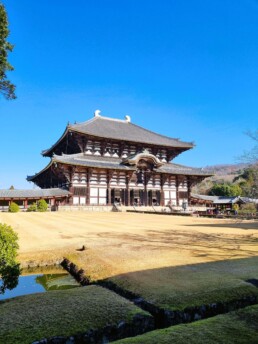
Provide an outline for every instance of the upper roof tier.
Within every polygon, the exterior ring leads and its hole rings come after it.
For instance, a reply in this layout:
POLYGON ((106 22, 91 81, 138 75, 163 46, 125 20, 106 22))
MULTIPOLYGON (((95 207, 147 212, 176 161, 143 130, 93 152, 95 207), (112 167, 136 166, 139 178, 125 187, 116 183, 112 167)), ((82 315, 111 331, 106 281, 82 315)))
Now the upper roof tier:
POLYGON ((195 145, 193 143, 180 141, 179 139, 167 137, 151 131, 131 123, 129 116, 126 116, 125 120, 114 119, 106 117, 100 116, 98 111, 95 112, 95 117, 87 121, 76 124, 68 124, 63 135, 61 137, 51 148, 47 149, 41 153, 45 156, 50 156, 54 153, 61 153, 56 151, 57 146, 63 142, 69 132, 73 132, 96 138, 127 142, 135 143, 139 143, 174 148, 180 148, 182 151, 190 149, 195 145))

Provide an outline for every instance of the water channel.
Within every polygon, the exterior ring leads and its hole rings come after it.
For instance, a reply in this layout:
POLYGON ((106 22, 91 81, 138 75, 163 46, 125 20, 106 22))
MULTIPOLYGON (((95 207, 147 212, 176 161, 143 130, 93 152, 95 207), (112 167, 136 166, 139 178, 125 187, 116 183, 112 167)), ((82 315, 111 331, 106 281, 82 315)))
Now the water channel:
POLYGON ((60 290, 69 289, 73 288, 80 287, 79 283, 61 267, 50 267, 46 268, 28 269, 22 271, 22 275, 19 277, 19 281, 17 287, 12 290, 6 290, 4 295, 0 295, 0 301, 3 300, 23 295, 46 292, 54 290, 60 290))

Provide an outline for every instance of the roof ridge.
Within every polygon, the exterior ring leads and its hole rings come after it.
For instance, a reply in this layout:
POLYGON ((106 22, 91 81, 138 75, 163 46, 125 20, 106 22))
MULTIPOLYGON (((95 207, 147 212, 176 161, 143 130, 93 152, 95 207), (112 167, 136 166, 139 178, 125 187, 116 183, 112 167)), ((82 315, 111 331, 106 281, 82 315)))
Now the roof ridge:
POLYGON ((102 116, 98 115, 100 116, 96 116, 90 119, 83 122, 78 123, 70 125, 70 127, 78 126, 88 124, 96 120, 103 120, 101 119, 112 121, 126 123, 128 123, 128 121, 124 119, 118 119, 104 116, 100 115, 102 116))
POLYGON ((100 117, 96 117, 96 116, 94 117, 82 122, 73 124, 69 124, 68 127, 71 128, 77 126, 83 125, 83 124, 85 125, 86 123, 90 123, 94 121, 98 118, 100 117))
POLYGON ((119 119, 103 116, 99 116, 98 119, 103 119, 113 121, 125 123, 129 123, 127 120, 123 119, 119 119))

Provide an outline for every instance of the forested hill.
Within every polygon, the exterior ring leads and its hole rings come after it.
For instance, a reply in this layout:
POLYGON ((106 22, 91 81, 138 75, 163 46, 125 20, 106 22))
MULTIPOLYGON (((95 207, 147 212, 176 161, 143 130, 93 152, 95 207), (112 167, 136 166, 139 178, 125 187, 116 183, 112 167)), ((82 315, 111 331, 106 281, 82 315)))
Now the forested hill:
POLYGON ((208 166, 204 167, 204 170, 208 172, 214 173, 217 177, 232 175, 236 176, 236 175, 240 174, 242 170, 248 167, 250 165, 243 163, 239 163, 237 164, 217 164, 219 165, 208 166))
POLYGON ((209 172, 214 174, 214 176, 207 178, 203 181, 197 185, 193 187, 192 191, 193 193, 202 194, 207 194, 214 184, 233 183, 234 179, 242 174, 244 170, 250 166, 251 165, 243 163, 239 163, 237 164, 222 164, 211 166, 207 166, 202 169, 206 172, 209 172))

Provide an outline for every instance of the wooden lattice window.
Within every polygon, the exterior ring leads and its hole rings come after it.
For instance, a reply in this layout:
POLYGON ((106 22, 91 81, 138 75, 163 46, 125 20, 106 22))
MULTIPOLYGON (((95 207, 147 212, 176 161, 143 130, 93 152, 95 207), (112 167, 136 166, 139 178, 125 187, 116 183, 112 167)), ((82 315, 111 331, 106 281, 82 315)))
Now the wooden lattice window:
POLYGON ((180 191, 179 194, 179 198, 181 199, 186 198, 187 200, 188 196, 188 192, 182 191, 180 191))
POLYGON ((74 195, 77 196, 86 196, 87 190, 87 188, 85 187, 74 187, 74 195))

